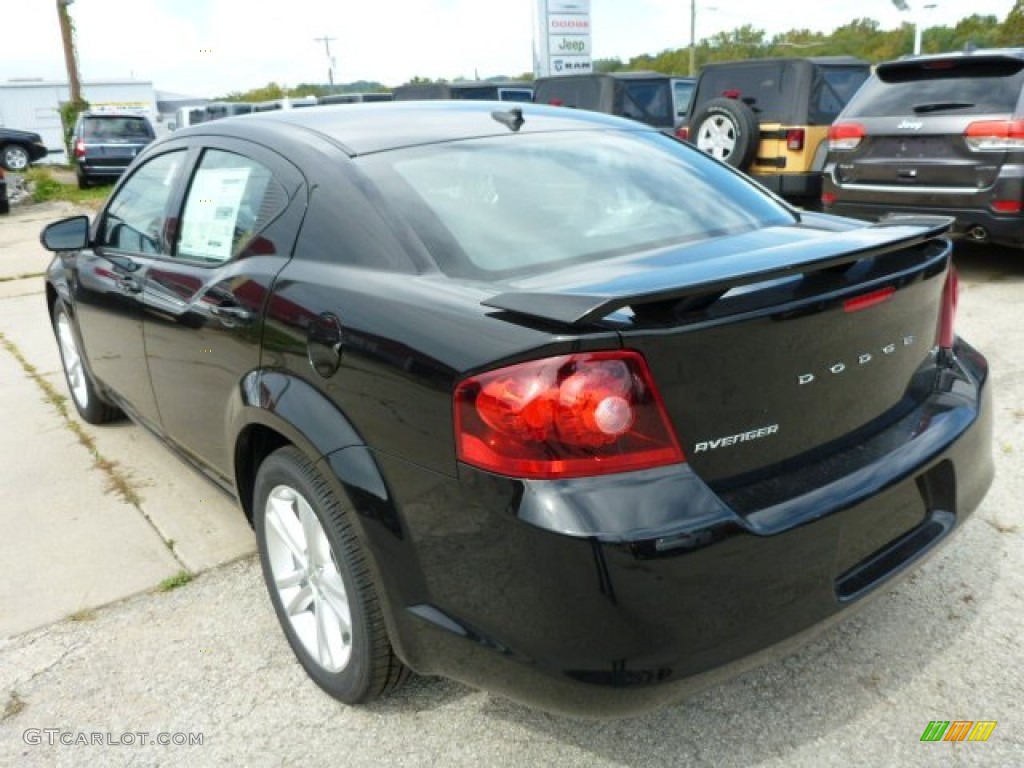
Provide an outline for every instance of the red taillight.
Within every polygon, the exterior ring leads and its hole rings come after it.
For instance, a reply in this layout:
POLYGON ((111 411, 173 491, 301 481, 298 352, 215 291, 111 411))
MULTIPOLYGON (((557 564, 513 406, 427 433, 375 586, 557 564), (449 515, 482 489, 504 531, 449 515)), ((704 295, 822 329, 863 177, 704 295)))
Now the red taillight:
POLYGON ((563 106, 564 103, 562 99, 555 98, 549 100, 548 104, 551 106, 563 106))
POLYGON ((454 415, 458 458, 465 463, 499 474, 524 478, 549 479, 601 475, 679 463, 685 460, 643 356, 635 352, 620 351, 566 355, 519 364, 467 378, 455 388, 454 415))
POLYGON ((979 121, 969 124, 964 134, 967 146, 974 151, 997 151, 1024 150, 1024 120, 995 120, 993 121, 979 121))
POLYGON ((846 300, 843 304, 845 312, 850 313, 866 309, 881 303, 891 298, 895 291, 894 287, 890 286, 846 300))
POLYGON ((836 201, 836 194, 829 192, 823 192, 821 195, 821 200, 822 206, 827 208, 832 206, 836 201))
POLYGON ((858 123, 836 123, 829 128, 828 137, 828 144, 829 150, 842 151, 848 151, 854 149, 859 145, 866 134, 864 126, 858 123))
POLYGON ((84 157, 86 153, 85 144, 83 139, 78 139, 75 143, 74 149, 74 153, 76 157, 84 157))
POLYGON ((1022 201, 1018 200, 993 200, 990 205, 993 211, 1000 213, 1019 213, 1022 209, 1022 201))
POLYGON ((675 131, 675 136, 680 139, 686 141, 688 140, 689 136, 688 126, 679 126, 675 131))
POLYGON ((956 269, 951 266, 943 290, 941 310, 939 323, 937 343, 940 348, 948 350, 952 348, 955 338, 955 317, 957 309, 959 293, 959 281, 956 269))
POLYGON ((787 149, 793 151, 799 151, 804 148, 805 140, 805 130, 801 128, 794 129, 786 129, 786 137, 787 149))
POLYGON ((739 99, 741 95, 741 91, 734 89, 729 89, 722 92, 723 97, 735 100, 739 99))

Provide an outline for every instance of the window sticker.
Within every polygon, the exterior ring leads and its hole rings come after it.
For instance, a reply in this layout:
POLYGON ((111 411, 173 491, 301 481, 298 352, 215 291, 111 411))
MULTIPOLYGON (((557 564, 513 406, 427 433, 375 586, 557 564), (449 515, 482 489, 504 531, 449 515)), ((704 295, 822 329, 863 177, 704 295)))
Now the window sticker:
POLYGON ((219 261, 228 261, 232 255, 235 228, 251 169, 246 167, 225 169, 198 169, 192 184, 184 216, 179 251, 180 255, 219 261))

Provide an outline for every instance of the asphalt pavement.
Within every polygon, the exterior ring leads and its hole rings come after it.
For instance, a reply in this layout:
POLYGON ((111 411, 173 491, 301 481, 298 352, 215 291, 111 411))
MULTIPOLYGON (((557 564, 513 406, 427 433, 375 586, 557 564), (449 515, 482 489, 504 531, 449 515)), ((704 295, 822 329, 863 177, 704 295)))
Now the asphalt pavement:
POLYGON ((994 384, 996 481, 982 506, 956 538, 907 579, 793 653, 646 717, 598 723, 553 716, 445 680, 419 677, 387 700, 357 709, 326 698, 304 675, 283 639, 262 585, 251 533, 235 504, 137 427, 126 422, 98 428, 83 424, 53 396, 66 391, 44 305, 42 273, 49 259, 37 242, 42 224, 75 211, 65 204, 21 206, 0 220, 0 703, 0 766, 292 765, 407 766, 786 766, 1021 766, 1024 762, 1024 528, 1024 332, 1018 310, 1024 290, 1024 254, 990 247, 957 252, 963 283, 957 329, 989 357, 994 384), (986 742, 921 742, 921 736, 932 720, 997 722, 986 742))

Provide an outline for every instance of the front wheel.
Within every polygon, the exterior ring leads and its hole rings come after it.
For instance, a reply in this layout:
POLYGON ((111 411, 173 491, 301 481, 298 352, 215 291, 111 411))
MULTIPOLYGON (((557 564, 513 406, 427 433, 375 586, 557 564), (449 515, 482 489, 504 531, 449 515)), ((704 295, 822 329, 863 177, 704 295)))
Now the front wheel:
POLYGON ((19 145, 10 144, 3 147, 2 154, 3 165, 9 170, 13 172, 21 172, 28 168, 30 161, 30 157, 28 151, 19 145))
POLYGON ((258 470, 254 491, 254 525, 263 574, 276 613, 288 641, 307 674, 329 695, 348 704, 365 703, 393 690, 407 680, 410 673, 394 653, 386 631, 373 578, 351 524, 352 510, 338 500, 313 464, 297 448, 285 447, 268 456, 258 470))
POLYGON ((102 399, 99 394, 84 361, 76 328, 63 301, 58 300, 53 310, 53 326, 59 349, 63 370, 76 410, 84 421, 91 424, 102 424, 119 418, 123 415, 120 410, 102 399))

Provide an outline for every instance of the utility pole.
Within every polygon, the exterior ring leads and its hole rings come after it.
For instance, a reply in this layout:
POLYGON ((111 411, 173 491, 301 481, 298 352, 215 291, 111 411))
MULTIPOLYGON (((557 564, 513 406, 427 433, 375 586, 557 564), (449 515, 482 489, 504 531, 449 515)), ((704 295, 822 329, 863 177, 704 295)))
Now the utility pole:
POLYGON ((693 78, 696 74, 696 51, 695 46, 696 42, 695 35, 696 5, 696 0, 690 0, 690 24, 691 28, 689 58, 689 76, 693 78))
POLYGON ((74 42, 72 25, 67 6, 71 5, 74 0, 57 0, 56 4, 62 37, 64 54, 68 76, 70 95, 70 102, 77 105, 82 101, 80 80, 74 42))
POLYGON ((336 38, 330 37, 325 34, 325 36, 318 38, 314 38, 314 42, 323 42, 325 46, 325 50, 329 65, 328 70, 328 77, 330 86, 333 90, 334 83, 333 72, 334 60, 331 55, 330 48, 330 42, 336 40, 336 38))

